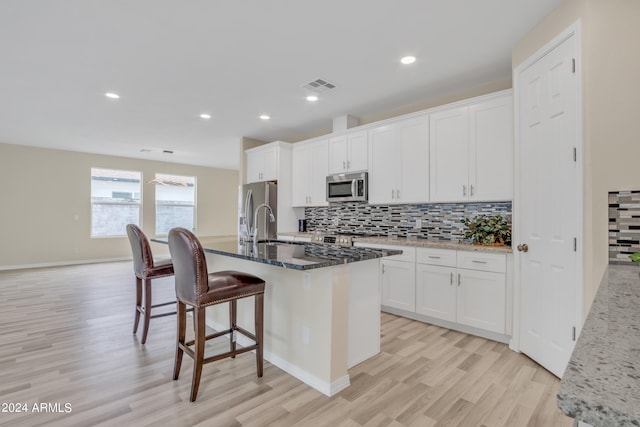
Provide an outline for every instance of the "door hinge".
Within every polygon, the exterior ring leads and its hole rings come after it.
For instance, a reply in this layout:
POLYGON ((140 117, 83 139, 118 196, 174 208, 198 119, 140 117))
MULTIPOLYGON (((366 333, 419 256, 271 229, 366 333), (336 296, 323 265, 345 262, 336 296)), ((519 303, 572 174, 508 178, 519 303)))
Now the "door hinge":
POLYGON ((572 327, 572 340, 575 341, 576 341, 576 327, 574 327, 576 326, 572 327))
POLYGON ((572 58, 572 73, 576 74, 576 59, 574 58, 572 58))
POLYGON ((573 241, 573 251, 576 252, 577 252, 577 238, 574 238, 573 241))
POLYGON ((576 162, 577 162, 577 148, 575 147, 573 147, 573 161, 576 162))

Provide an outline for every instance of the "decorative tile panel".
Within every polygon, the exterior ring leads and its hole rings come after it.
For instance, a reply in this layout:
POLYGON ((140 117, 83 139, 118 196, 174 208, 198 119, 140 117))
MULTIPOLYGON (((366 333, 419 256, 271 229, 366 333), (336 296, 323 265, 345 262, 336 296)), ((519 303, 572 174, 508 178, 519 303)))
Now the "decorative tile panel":
POLYGON ((337 204, 327 207, 305 208, 305 215, 308 231, 318 231, 332 233, 346 233, 367 236, 394 236, 420 239, 447 240, 457 241, 464 240, 464 234, 465 226, 461 223, 462 219, 479 215, 502 215, 511 224, 512 205, 509 201, 502 203, 466 203, 403 205, 369 205, 365 203, 347 203, 337 204), (421 221, 420 227, 416 227, 417 220, 421 221))
POLYGON ((630 265, 634 263, 627 257, 634 252, 640 252, 640 191, 618 191, 616 192, 609 192, 608 196, 609 226, 608 236, 609 242, 609 263, 630 265))

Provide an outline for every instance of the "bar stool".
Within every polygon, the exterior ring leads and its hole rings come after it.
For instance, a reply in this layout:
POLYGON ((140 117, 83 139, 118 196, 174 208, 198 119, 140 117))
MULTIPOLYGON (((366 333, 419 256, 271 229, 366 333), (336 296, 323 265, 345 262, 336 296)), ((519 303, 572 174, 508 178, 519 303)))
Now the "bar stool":
POLYGON ((163 259, 154 261, 149 242, 146 236, 140 228, 133 224, 128 224, 126 228, 133 255, 134 272, 136 277, 136 310, 133 331, 134 335, 137 331, 141 313, 144 317, 144 321, 143 334, 141 343, 145 345, 149 327, 150 319, 160 317, 176 314, 176 311, 152 315, 151 314, 152 309, 159 307, 175 304, 176 300, 156 305, 152 305, 152 295, 151 280, 174 275, 173 262, 169 259, 163 259), (144 281, 144 302, 143 299, 143 289, 142 284, 144 281))
POLYGON ((170 231, 168 238, 170 252, 174 263, 176 292, 178 304, 176 353, 173 380, 178 379, 184 352, 194 360, 194 365, 190 401, 196 400, 203 365, 212 362, 254 350, 256 351, 257 377, 263 377, 263 311, 265 282, 258 277, 237 271, 224 271, 208 273, 204 251, 199 241, 193 233, 183 228, 175 228, 170 231), (206 306, 229 302, 230 326, 228 330, 206 335, 205 312, 206 306), (249 332, 236 324, 237 300, 255 295, 254 307, 255 313, 255 335, 249 332), (228 352, 204 358, 205 341, 222 336, 230 334, 230 348, 228 352), (186 324, 186 304, 193 307, 195 339, 185 343, 186 324), (240 349, 236 348, 236 331, 250 338, 256 344, 240 349))

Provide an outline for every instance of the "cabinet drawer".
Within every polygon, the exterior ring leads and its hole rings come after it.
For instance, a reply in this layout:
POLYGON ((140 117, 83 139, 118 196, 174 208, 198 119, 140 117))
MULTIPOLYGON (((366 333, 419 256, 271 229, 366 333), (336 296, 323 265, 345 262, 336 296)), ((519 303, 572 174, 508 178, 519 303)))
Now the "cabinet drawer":
POLYGON ((416 257, 416 248, 404 246, 399 246, 376 244, 372 244, 359 242, 355 242, 353 246, 359 247, 363 247, 375 249, 383 249, 402 250, 403 254, 386 257, 382 259, 389 260, 408 262, 415 263, 416 257))
POLYGON ((477 252, 462 251, 458 251, 457 256, 457 267, 460 268, 475 270, 501 273, 505 273, 506 269, 506 256, 503 254, 497 254, 477 252))
POLYGON ((443 266, 452 267, 456 267, 456 251, 454 250, 441 249, 429 248, 418 248, 416 256, 417 256, 417 263, 424 264, 443 266))

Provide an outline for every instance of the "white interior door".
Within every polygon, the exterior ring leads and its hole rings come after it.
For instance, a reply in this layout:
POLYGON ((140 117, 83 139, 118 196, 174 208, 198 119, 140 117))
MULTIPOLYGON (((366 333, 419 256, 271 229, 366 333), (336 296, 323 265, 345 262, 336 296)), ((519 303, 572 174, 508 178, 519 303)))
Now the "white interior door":
POLYGON ((519 148, 518 170, 519 184, 516 197, 518 242, 520 297, 520 349, 558 377, 562 376, 574 346, 574 327, 578 326, 579 268, 577 245, 581 243, 578 168, 574 153, 579 149, 578 113, 579 109, 579 83, 573 62, 577 55, 577 34, 572 35, 519 74, 518 79, 519 148))

